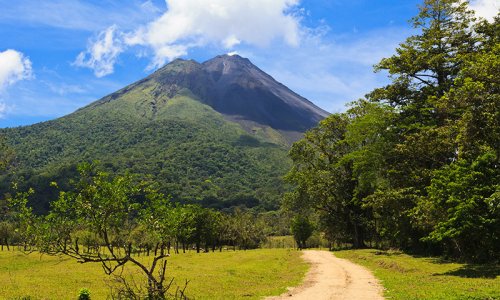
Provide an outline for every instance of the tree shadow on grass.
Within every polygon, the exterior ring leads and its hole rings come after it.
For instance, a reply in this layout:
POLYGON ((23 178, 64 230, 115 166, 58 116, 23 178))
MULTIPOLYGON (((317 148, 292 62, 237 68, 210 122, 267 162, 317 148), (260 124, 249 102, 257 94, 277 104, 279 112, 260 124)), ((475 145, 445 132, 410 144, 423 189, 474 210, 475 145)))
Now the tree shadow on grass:
POLYGON ((458 269, 438 274, 433 274, 436 276, 441 276, 445 275, 450 276, 456 276, 466 278, 487 278, 494 279, 500 275, 500 265, 480 265, 468 264, 458 269))

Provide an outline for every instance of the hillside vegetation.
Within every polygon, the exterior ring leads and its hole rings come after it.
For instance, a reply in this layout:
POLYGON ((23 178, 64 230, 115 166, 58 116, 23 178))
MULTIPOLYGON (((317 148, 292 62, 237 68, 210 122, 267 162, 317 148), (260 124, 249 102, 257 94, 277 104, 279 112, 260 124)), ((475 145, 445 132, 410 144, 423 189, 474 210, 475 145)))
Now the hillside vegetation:
MULTIPOLYGON (((128 173, 136 175, 138 180, 150 178, 159 183, 163 192, 172 195, 175 201, 200 203, 219 208, 243 205, 250 207, 259 206, 268 210, 278 208, 280 194, 284 188, 281 178, 290 164, 286 154, 286 141, 280 139, 280 135, 275 133, 276 139, 271 140, 245 132, 238 124, 226 121, 223 116, 201 102, 192 99, 190 95, 177 95, 156 106, 154 117, 149 106, 148 92, 153 87, 137 88, 104 105, 91 106, 63 118, 26 127, 2 130, 16 156, 16 164, 8 176, 3 178, 4 192, 8 187, 9 182, 19 180, 23 188, 32 187, 36 193, 34 206, 39 211, 47 211, 49 201, 57 197, 57 191, 48 185, 54 180, 62 186, 68 186, 68 179, 75 177, 77 164, 83 161, 99 160, 106 170, 120 174, 128 173)), ((273 129, 268 127, 267 132, 273 133, 273 129)))

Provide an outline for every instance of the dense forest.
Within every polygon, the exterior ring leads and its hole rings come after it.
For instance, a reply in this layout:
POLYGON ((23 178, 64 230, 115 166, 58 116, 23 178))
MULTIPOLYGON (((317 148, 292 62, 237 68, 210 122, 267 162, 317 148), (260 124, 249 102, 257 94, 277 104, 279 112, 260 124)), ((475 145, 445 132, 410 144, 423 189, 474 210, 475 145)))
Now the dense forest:
POLYGON ((466 2, 451 0, 425 0, 417 16, 411 20, 417 33, 401 43, 393 56, 381 60, 375 67, 376 71, 388 73, 391 81, 388 85, 374 90, 363 99, 353 102, 345 113, 333 114, 307 133, 304 139, 294 144, 290 152, 294 167, 285 178, 296 187, 285 196, 284 207, 308 218, 303 223, 318 221, 320 228, 332 242, 351 244, 355 247, 392 247, 428 254, 443 254, 449 257, 475 261, 498 260, 500 251, 500 34, 500 15, 490 22, 475 19, 466 2))

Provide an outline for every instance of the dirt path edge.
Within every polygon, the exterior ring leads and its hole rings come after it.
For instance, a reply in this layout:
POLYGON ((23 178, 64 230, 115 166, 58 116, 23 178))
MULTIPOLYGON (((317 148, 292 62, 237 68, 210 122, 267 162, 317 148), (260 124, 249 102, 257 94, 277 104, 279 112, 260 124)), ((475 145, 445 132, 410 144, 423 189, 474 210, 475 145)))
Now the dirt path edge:
POLYGON ((302 284, 296 287, 291 288, 286 292, 279 296, 264 298, 267 300, 280 300, 284 299, 303 300, 328 300, 346 299, 358 300, 383 300, 383 288, 380 283, 369 270, 359 265, 353 263, 345 259, 338 258, 328 251, 314 250, 303 251, 302 258, 311 265, 302 284))

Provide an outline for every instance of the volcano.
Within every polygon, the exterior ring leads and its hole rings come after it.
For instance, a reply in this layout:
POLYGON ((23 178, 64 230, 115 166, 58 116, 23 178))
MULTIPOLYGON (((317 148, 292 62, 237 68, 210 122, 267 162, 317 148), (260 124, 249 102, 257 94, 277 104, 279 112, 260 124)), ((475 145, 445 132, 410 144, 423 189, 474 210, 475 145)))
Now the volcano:
POLYGON ((159 69, 149 76, 61 118, 28 126, 2 129, 0 133, 16 154, 15 166, 3 179, 2 193, 8 192, 8 181, 19 180, 25 188, 32 187, 37 191, 32 204, 40 211, 47 210, 50 200, 57 196, 57 191, 50 187, 50 182, 56 181, 63 186, 76 176, 76 165, 83 161, 98 160, 102 168, 110 172, 135 174, 138 178, 156 181, 164 192, 177 201, 197 203, 221 209, 237 206, 277 208, 283 188, 282 177, 291 165, 286 153, 290 145, 329 114, 275 80, 245 58, 235 55, 221 55, 202 63, 191 60, 177 59, 159 69))

